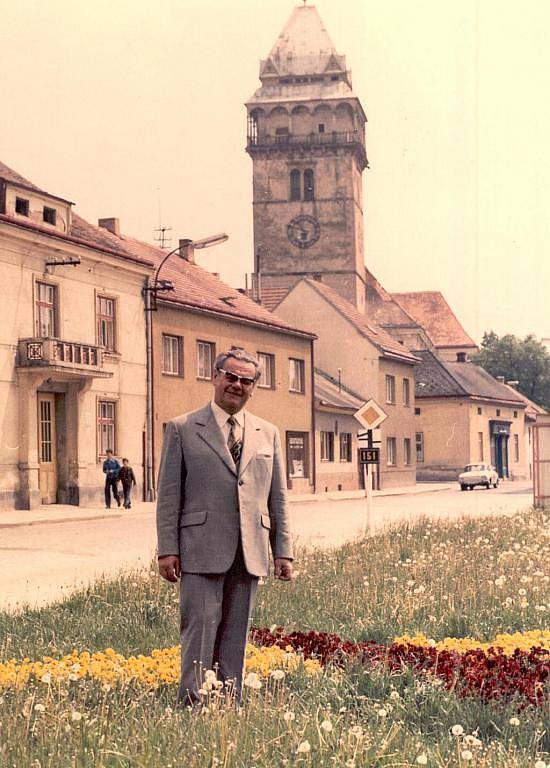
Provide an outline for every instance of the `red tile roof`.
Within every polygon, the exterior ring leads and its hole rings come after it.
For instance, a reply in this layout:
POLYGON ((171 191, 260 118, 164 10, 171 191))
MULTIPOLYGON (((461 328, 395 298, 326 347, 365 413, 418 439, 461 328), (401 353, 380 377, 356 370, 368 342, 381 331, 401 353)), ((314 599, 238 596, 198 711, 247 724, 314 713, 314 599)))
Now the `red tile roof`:
POLYGON ((406 313, 412 317, 426 332, 436 348, 451 347, 464 347, 477 348, 476 344, 466 332, 456 317, 440 291, 424 291, 426 292, 392 293, 392 297, 406 313))
POLYGON ((28 180, 17 172, 10 168, 0 161, 0 178, 22 187, 36 192, 41 194, 46 195, 65 202, 71 202, 63 198, 51 194, 41 189, 33 183, 28 180))
POLYGON ((322 282, 306 279, 305 282, 309 285, 328 301, 333 307, 353 325, 360 334, 367 338, 384 354, 391 357, 396 357, 408 363, 415 363, 417 358, 382 328, 374 323, 364 314, 334 290, 322 282))
MULTIPOLYGON (((222 314, 236 320, 247 323, 258 323, 279 331, 314 338, 314 334, 304 330, 297 329, 244 294, 226 284, 215 275, 196 264, 192 264, 174 254, 165 263, 160 274, 160 279, 170 280, 174 284, 175 292, 159 293, 159 300, 184 306, 192 309, 201 310, 222 314)), ((167 253, 152 245, 121 234, 121 239, 125 249, 142 258, 148 259, 158 266, 167 253)))

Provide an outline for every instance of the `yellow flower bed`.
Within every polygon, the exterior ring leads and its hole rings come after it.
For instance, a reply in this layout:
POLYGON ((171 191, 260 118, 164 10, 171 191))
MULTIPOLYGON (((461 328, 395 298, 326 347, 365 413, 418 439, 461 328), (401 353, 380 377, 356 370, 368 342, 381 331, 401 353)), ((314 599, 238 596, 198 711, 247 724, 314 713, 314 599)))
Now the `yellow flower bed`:
POLYGON ((436 642, 430 639, 425 635, 420 633, 413 636, 405 635, 395 638, 393 643, 435 647, 439 650, 455 651, 462 653, 471 650, 480 649, 486 652, 490 647, 501 648, 506 655, 512 655, 515 650, 529 651, 532 647, 538 647, 550 651, 550 630, 532 630, 534 631, 518 632, 510 634, 499 634, 490 642, 481 642, 473 638, 446 638, 442 641, 436 642))
MULTIPOLYGON (((21 661, 11 660, 5 663, 0 663, 0 688, 15 687, 23 689, 30 679, 48 684, 52 683, 93 679, 109 685, 119 682, 139 681, 148 686, 154 687, 163 684, 173 684, 179 680, 180 664, 180 647, 176 646, 171 648, 154 650, 149 656, 140 655, 127 658, 110 648, 102 652, 92 653, 74 651, 60 659, 45 657, 40 661, 32 661, 26 658, 21 661)), ((246 672, 254 672, 266 678, 275 669, 291 672, 296 671, 302 663, 307 674, 316 674, 321 668, 318 662, 304 659, 290 648, 285 650, 274 647, 259 648, 248 644, 245 665, 246 672)))

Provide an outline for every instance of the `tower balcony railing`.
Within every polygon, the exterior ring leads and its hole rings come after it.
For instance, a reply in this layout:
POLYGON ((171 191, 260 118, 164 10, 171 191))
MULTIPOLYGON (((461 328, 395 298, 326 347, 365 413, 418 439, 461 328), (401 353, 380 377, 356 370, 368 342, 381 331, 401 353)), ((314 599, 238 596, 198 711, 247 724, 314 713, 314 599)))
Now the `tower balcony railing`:
POLYGON ((251 149, 273 148, 280 147, 305 146, 310 147, 315 146, 338 145, 354 145, 358 144, 364 147, 364 137, 357 131, 350 131, 344 132, 331 131, 322 133, 298 134, 264 135, 266 134, 249 134, 247 138, 248 142, 247 147, 251 149))
POLYGON ((73 342, 51 337, 35 337, 31 338, 20 339, 18 345, 18 359, 17 364, 20 369, 35 369, 39 368, 55 370, 60 373, 77 374, 85 376, 110 377, 111 373, 106 371, 103 365, 103 347, 79 342, 73 342))

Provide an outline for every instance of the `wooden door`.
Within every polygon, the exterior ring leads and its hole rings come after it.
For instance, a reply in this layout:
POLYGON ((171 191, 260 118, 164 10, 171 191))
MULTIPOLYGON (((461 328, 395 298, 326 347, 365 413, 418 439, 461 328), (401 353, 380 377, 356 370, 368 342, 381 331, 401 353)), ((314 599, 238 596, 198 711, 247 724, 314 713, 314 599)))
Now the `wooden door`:
POLYGON ((45 504, 56 503, 57 499, 57 465, 55 415, 55 395, 50 393, 38 393, 38 447, 39 469, 39 482, 41 503, 45 504))

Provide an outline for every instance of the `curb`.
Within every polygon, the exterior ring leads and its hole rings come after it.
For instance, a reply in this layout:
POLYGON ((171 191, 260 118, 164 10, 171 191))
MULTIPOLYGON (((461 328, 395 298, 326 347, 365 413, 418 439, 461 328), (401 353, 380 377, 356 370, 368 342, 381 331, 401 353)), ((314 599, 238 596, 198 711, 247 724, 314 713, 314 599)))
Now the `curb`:
POLYGON ((78 516, 54 518, 36 519, 25 521, 24 520, 4 523, 0 522, 0 529, 40 525, 46 525, 63 523, 78 522, 93 520, 109 519, 118 518, 122 518, 124 514, 119 513, 115 514, 102 514, 83 516, 78 516))

